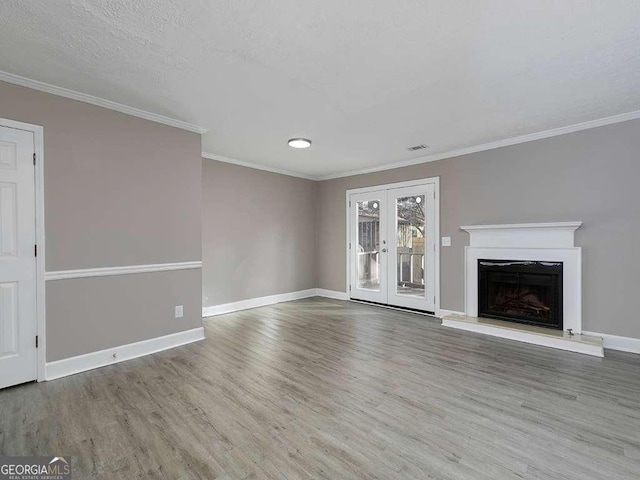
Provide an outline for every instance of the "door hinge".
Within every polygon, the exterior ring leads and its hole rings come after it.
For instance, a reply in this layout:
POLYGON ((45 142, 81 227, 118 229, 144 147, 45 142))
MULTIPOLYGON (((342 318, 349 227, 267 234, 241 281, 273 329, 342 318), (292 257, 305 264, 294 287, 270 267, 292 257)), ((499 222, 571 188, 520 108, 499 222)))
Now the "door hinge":
POLYGON ((38 348, 39 348, 39 339, 37 334, 35 337, 35 347, 38 348))
POLYGON ((37 245, 34 245, 34 254, 37 258, 37 245))
POLYGON ((349 249, 351 249, 351 242, 349 242, 349 249))
POLYGON ((36 153, 34 153, 33 156, 33 164, 35 167, 36 163, 36 153))
POLYGON ((349 203, 349 207, 353 206, 352 205, 350 200, 349 203))
POLYGON ((349 291, 353 290, 352 289, 351 283, 349 286, 349 291))

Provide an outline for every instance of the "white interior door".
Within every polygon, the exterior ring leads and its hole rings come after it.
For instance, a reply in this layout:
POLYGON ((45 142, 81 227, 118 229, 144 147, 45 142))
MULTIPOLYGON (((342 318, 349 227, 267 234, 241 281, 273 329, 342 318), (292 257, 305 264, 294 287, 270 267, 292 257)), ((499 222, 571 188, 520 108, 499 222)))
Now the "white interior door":
POLYGON ((437 246, 436 197, 435 183, 424 184, 393 188, 372 189, 362 193, 354 193, 349 196, 349 226, 350 298, 431 312, 436 311, 436 250, 437 246))
POLYGON ((36 318, 36 280, 35 241, 35 169, 33 164, 34 146, 33 133, 11 128, 0 127, 0 388, 33 380, 37 378, 37 352, 35 343, 37 327, 36 318))

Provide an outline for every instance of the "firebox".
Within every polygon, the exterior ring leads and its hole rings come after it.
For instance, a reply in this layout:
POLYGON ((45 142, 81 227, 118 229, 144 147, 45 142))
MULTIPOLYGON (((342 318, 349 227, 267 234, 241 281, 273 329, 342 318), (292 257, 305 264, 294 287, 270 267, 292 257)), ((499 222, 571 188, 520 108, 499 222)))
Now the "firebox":
POLYGON ((479 259, 478 264, 478 316, 493 318, 520 323, 541 326, 556 329, 563 329, 562 280, 563 262, 494 260, 479 259))

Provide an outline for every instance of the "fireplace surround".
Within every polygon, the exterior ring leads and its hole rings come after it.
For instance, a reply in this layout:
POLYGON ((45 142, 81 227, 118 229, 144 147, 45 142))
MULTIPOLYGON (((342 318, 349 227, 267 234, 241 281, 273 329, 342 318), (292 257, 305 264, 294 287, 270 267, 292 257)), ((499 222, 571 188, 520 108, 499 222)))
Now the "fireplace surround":
POLYGON ((439 314, 445 327, 489 335, 515 341, 600 357, 604 356, 602 337, 582 334, 582 321, 581 248, 574 245, 574 232, 581 226, 581 222, 562 222, 556 223, 489 225, 464 226, 460 228, 470 233, 470 245, 465 247, 464 276, 464 312, 440 310, 439 314), (481 286, 483 275, 492 276, 494 287, 481 286), (506 314, 510 318, 508 322, 501 318, 506 314))
POLYGON ((479 260, 562 263, 561 297, 562 301, 562 326, 554 328, 570 329, 575 333, 582 333, 582 253, 580 247, 575 247, 574 240, 575 230, 581 226, 581 222, 560 222, 556 223, 488 225, 465 226, 460 228, 470 233, 470 245, 465 248, 465 309, 464 314, 470 317, 480 317, 479 303, 479 260))

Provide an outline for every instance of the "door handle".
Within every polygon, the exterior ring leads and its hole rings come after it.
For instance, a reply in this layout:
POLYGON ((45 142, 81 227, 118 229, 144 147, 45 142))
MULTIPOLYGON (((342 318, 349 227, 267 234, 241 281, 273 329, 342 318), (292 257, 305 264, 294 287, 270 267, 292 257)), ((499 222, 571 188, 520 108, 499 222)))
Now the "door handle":
POLYGON ((385 249, 384 247, 382 250, 382 253, 386 253, 387 251, 386 247, 385 249))

